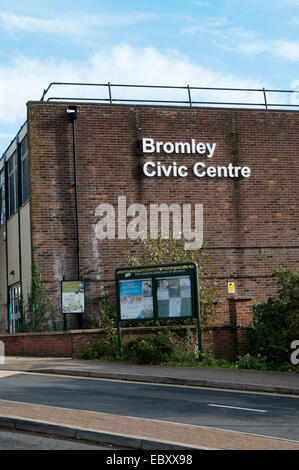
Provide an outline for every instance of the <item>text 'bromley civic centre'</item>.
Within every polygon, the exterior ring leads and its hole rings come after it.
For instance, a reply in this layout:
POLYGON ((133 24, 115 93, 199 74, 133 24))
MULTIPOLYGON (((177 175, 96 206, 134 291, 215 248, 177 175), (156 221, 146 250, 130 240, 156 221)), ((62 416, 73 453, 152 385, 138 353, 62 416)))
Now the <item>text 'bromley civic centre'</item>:
MULTIPOLYGON (((151 138, 141 138, 143 154, 158 154, 162 152, 166 154, 197 154, 204 155, 208 158, 212 158, 216 149, 216 143, 210 143, 198 142, 194 139, 184 142, 170 142, 156 141, 151 138)), ((216 177, 232 178, 241 177, 248 178, 251 174, 251 169, 247 166, 234 166, 232 162, 225 166, 207 166, 204 162, 200 161, 194 164, 192 169, 195 176, 199 178, 206 176, 211 178, 216 177)), ((164 176, 181 177, 187 177, 189 173, 189 168, 185 165, 181 165, 176 162, 169 164, 164 164, 160 161, 148 161, 143 164, 143 172, 146 177, 160 177, 164 176)))

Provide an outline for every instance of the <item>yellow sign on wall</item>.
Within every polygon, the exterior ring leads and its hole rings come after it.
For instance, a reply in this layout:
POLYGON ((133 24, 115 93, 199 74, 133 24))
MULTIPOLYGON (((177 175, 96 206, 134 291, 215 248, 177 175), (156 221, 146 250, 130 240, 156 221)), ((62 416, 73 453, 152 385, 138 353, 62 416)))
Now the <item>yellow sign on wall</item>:
POLYGON ((235 283, 233 282, 229 282, 228 285, 228 293, 235 293, 235 283))

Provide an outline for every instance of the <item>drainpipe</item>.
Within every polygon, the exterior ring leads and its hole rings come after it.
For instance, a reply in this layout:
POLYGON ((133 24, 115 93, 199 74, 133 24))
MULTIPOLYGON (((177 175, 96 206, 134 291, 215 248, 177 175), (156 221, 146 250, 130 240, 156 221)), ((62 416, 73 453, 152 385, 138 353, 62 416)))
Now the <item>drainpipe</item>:
MULTIPOLYGON (((74 182, 75 205, 76 217, 76 222, 77 254, 77 279, 81 281, 80 253, 80 236, 79 223, 78 200, 77 175, 77 160, 76 137, 76 125, 75 125, 79 112, 77 106, 68 106, 67 113, 72 124, 73 153, 74 182)), ((79 329, 82 329, 82 314, 79 314, 79 329)))
POLYGON ((7 309, 8 329, 8 333, 11 333, 10 328, 11 321, 10 304, 10 290, 8 284, 8 245, 7 228, 8 210, 9 212, 8 201, 8 165, 6 159, 6 154, 4 154, 4 164, 5 186, 5 243, 6 265, 6 279, 7 301, 7 309))
MULTIPOLYGON (((16 138, 17 148, 17 157, 18 179, 18 192, 17 196, 18 204, 18 241, 19 263, 19 270, 20 292, 20 301, 22 301, 21 305, 23 308, 23 288, 22 267, 22 253, 21 246, 22 238, 21 240, 22 235, 21 228, 21 218, 20 209, 22 205, 22 194, 23 190, 22 181, 22 172, 21 149, 21 145, 18 134, 16 138)), ((23 318, 24 312, 21 310, 22 320, 23 318)))

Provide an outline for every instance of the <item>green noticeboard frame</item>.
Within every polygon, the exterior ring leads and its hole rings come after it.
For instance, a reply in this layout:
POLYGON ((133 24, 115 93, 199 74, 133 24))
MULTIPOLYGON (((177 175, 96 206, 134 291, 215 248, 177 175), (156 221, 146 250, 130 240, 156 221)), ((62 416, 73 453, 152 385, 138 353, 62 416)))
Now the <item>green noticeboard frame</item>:
POLYGON ((127 321, 134 321, 163 320, 175 318, 197 318, 198 340, 198 350, 201 351, 202 347, 200 317, 200 304, 198 282, 198 266, 194 261, 188 262, 179 262, 163 264, 136 266, 124 266, 120 267, 115 270, 115 282, 117 313, 118 345, 120 355, 122 351, 121 330, 121 323, 127 321))

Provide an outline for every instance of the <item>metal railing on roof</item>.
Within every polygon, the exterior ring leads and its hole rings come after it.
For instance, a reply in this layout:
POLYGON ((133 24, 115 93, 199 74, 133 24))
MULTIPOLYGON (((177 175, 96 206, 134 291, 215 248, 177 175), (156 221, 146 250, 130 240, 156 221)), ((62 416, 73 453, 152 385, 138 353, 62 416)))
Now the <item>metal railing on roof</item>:
POLYGON ((196 87, 188 85, 184 86, 149 85, 115 84, 109 83, 92 83, 52 82, 43 92, 41 101, 94 102, 100 102, 112 104, 130 103, 132 104, 136 103, 164 105, 207 106, 251 107, 266 109, 288 108, 299 109, 299 90, 283 90, 259 88, 232 88, 210 87, 196 87), (101 96, 82 96, 81 92, 78 96, 48 96, 51 89, 57 87, 81 87, 81 91, 88 86, 90 88, 95 87, 104 90, 105 95, 101 96), (126 90, 124 95, 128 94, 128 90, 134 89, 136 91, 142 89, 147 90, 147 97, 140 99, 136 97, 122 97, 112 96, 112 90, 118 89, 126 90), (182 99, 171 99, 167 97, 162 97, 158 100, 155 96, 159 90, 173 93, 176 91, 184 91, 185 95, 182 99), (226 93, 226 96, 237 96, 237 94, 243 98, 247 94, 255 100, 228 101, 219 99, 221 93, 226 93), (277 96, 279 93, 281 97, 289 96, 291 102, 287 102, 284 98, 281 102, 271 102, 268 98, 272 95, 277 96), (215 99, 209 100, 203 99, 204 94, 209 94, 215 99), (256 98, 259 100, 257 103, 256 98))

